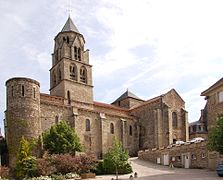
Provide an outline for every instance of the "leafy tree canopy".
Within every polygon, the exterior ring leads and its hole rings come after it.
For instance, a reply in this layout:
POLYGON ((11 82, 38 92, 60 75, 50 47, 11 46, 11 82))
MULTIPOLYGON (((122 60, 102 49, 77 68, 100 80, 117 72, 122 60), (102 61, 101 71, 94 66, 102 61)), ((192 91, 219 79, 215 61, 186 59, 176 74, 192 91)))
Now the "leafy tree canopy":
POLYGON ((217 119, 216 126, 212 128, 209 134, 208 139, 208 149, 212 151, 216 151, 220 153, 221 154, 223 154, 223 116, 222 116, 217 119))
POLYGON ((79 137, 77 135, 73 129, 64 121, 61 121, 57 124, 52 126, 49 130, 44 133, 43 134, 43 144, 45 149, 51 154, 63 154, 68 153, 75 154, 76 151, 80 151, 82 150, 82 146, 81 146, 79 137))
POLYGON ((132 172, 131 166, 128 163, 128 151, 124 150, 122 145, 121 142, 116 139, 113 140, 113 145, 111 149, 104 155, 104 167, 106 172, 115 172, 116 174, 116 179, 118 179, 118 172, 122 172, 126 167, 130 167, 129 171, 128 173, 132 172))

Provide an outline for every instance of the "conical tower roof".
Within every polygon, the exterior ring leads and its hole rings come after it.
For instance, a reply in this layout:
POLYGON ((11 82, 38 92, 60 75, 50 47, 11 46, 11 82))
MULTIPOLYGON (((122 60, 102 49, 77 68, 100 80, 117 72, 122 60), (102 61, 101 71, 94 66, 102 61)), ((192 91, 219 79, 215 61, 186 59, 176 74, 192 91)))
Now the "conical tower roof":
POLYGON ((60 31, 63 32, 72 31, 80 34, 77 28, 74 24, 71 18, 69 17, 71 16, 69 16, 62 30, 60 31))

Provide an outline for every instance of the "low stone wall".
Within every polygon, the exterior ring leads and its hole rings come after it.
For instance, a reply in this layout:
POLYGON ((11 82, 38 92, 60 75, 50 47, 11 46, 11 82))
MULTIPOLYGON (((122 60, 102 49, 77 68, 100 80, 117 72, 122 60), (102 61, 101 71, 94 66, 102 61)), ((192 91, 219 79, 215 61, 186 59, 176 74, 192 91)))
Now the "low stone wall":
POLYGON ((176 167, 189 168, 208 168, 208 151, 206 147, 206 140, 205 142, 193 143, 188 143, 181 145, 177 145, 165 147, 158 149, 148 149, 143 151, 139 151, 138 154, 139 159, 146 160, 156 163, 165 165, 169 165, 169 163, 174 163, 172 164, 176 167), (184 164, 186 160, 188 164, 184 164))

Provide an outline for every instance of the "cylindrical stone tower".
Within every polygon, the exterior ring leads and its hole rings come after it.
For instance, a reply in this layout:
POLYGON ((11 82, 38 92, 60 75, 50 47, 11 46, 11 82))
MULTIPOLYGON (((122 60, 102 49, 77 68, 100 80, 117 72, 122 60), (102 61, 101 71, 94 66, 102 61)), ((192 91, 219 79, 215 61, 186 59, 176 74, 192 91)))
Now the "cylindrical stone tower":
POLYGON ((38 138, 41 132, 40 111, 40 85, 37 81, 27 78, 23 78, 18 77, 10 79, 6 82, 7 94, 7 99, 6 122, 6 139, 8 148, 9 156, 9 167, 15 168, 16 156, 21 138, 23 136, 28 139, 34 138, 38 138))

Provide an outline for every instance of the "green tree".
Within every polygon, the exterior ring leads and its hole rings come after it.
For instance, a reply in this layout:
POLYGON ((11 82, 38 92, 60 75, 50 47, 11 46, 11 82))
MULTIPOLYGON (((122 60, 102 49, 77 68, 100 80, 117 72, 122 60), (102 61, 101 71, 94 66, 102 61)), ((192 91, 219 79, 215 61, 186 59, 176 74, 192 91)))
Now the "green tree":
POLYGON ((212 151, 216 151, 220 153, 221 154, 223 154, 223 116, 222 116, 217 119, 216 126, 212 128, 208 136, 208 149, 212 151))
POLYGON ((113 173, 115 172, 116 176, 116 179, 118 179, 118 176, 119 172, 127 173, 128 173, 132 172, 132 169, 128 162, 128 152, 125 150, 124 150, 122 145, 121 142, 116 139, 113 139, 113 143, 112 147, 104 156, 104 160, 103 167, 104 165, 104 170, 108 172, 113 173), (128 172, 125 170, 123 170, 127 168, 125 167, 128 167, 128 172))
POLYGON ((81 151, 82 149, 82 147, 80 143, 80 139, 79 138, 75 132, 65 121, 62 121, 57 124, 52 126, 49 130, 44 133, 43 134, 43 145, 45 150, 49 150, 47 151, 51 154, 63 154, 68 153, 75 154, 76 151, 81 151))
POLYGON ((20 143, 20 146, 18 150, 16 165, 16 176, 20 179, 31 177, 35 176, 36 174, 37 168, 36 163, 36 159, 33 155, 32 157, 32 149, 33 145, 32 141, 31 143, 22 136, 20 143))

